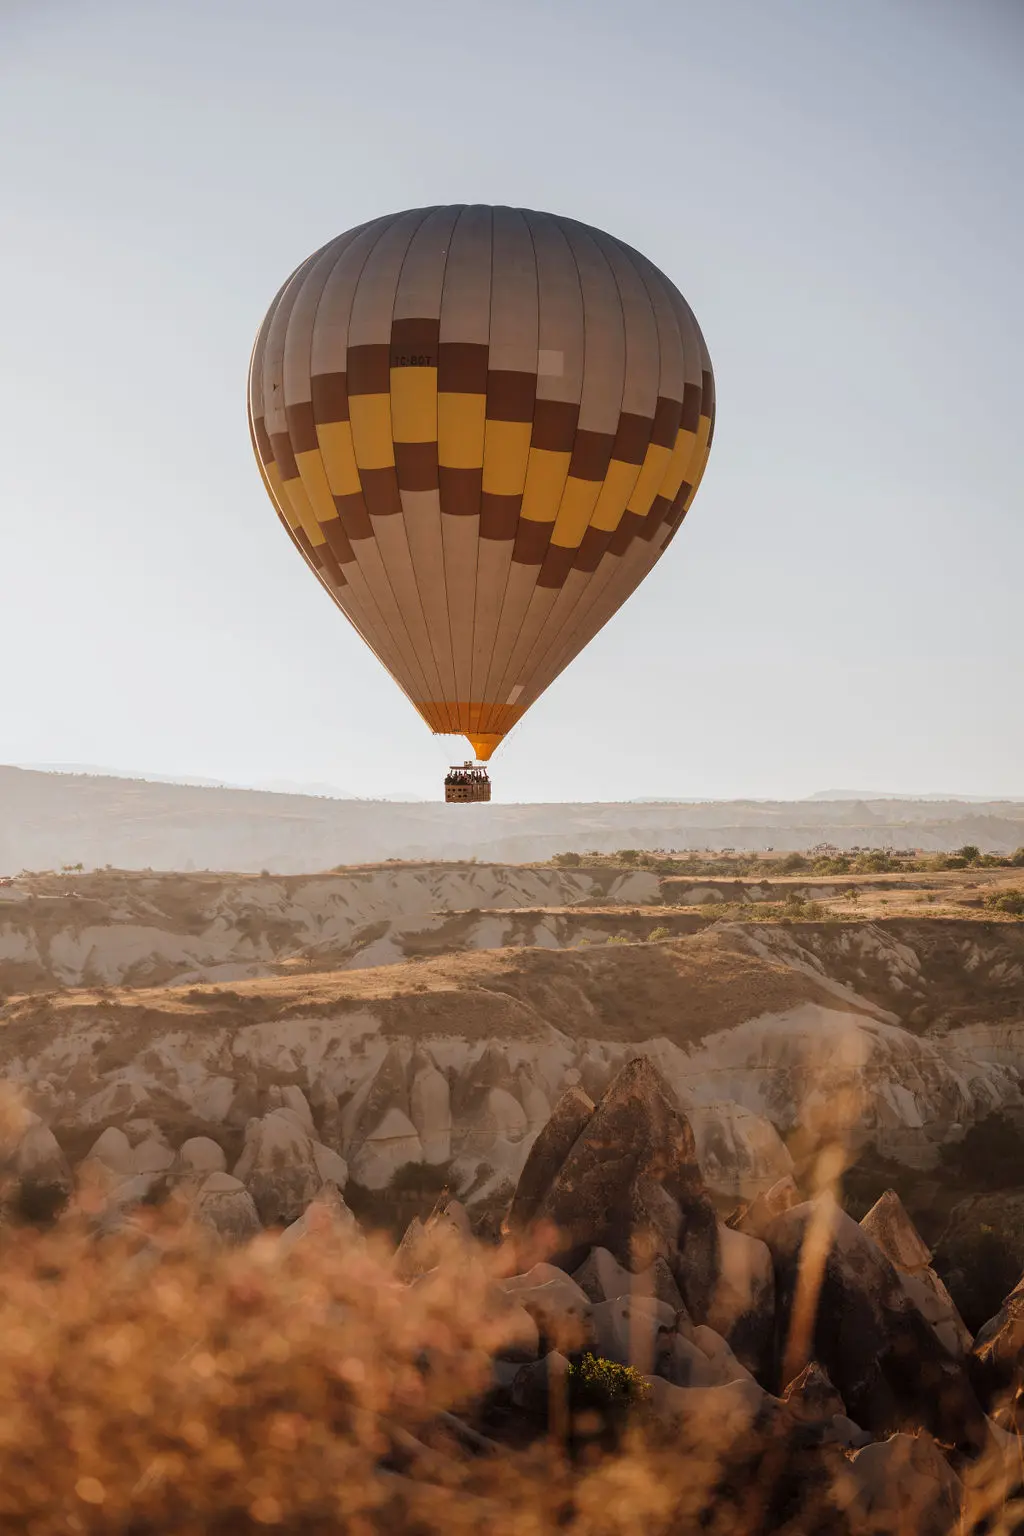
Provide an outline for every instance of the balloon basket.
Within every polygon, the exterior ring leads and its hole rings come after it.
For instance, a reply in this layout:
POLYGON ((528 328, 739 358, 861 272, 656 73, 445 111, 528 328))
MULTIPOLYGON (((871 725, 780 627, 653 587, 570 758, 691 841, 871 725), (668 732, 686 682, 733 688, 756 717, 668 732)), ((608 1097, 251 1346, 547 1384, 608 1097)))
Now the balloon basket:
POLYGON ((445 803, 474 803, 489 802, 491 798, 491 786, 487 769, 470 761, 460 765, 455 765, 450 768, 445 779, 445 803))

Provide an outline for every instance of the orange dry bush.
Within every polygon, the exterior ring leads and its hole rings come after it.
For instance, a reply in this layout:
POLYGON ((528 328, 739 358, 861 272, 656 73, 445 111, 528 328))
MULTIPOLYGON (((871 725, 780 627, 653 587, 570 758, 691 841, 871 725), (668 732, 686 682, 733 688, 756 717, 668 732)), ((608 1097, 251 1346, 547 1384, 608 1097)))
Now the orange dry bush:
POLYGON ((576 1433, 561 1402, 547 1425, 502 1447, 467 1426, 492 1377, 492 1354, 508 1342, 517 1323, 493 1283, 501 1257, 455 1242, 440 1245, 438 1267, 409 1286, 398 1283, 388 1255, 324 1228, 284 1252, 272 1234, 233 1251, 158 1219, 113 1238, 96 1239, 70 1222, 47 1234, 0 1231, 0 1531, 29 1536, 250 1536, 259 1531, 295 1536, 556 1536, 750 1536, 760 1531, 832 1533, 918 1531, 914 1511, 901 1525, 850 1523, 848 1463, 838 1448, 805 1447, 784 1428, 761 1429, 732 1409, 699 1415, 683 1429, 637 1405, 638 1419, 608 1441, 576 1433))
POLYGON ((273 1236, 236 1251, 218 1249, 181 1230, 97 1241, 81 1232, 6 1235, 0 1269, 0 1530, 47 1536, 54 1532, 230 1532, 266 1529, 311 1532, 376 1530, 391 1495, 388 1480, 373 1472, 394 1441, 482 1388, 501 1329, 486 1313, 484 1270, 468 1266, 459 1277, 459 1305, 448 1278, 409 1289, 397 1284, 379 1256, 327 1242, 280 1257, 273 1236))

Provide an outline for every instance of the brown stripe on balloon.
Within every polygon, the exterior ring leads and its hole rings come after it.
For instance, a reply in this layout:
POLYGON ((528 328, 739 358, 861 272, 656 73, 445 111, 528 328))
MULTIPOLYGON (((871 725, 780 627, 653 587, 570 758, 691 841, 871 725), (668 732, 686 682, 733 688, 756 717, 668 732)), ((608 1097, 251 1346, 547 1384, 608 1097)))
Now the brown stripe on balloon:
POLYGON ((272 445, 266 427, 264 417, 252 417, 252 428, 260 459, 264 466, 272 465, 275 461, 272 445))
POLYGON ((511 370, 491 370, 487 376, 487 401, 486 414, 489 419, 498 421, 533 422, 537 382, 537 374, 511 370))
POLYGON ((541 565, 550 543, 550 537, 554 524, 550 522, 542 522, 521 518, 517 527, 513 552, 513 560, 519 564, 534 565, 541 565))
POLYGON ((319 553, 323 570, 325 574, 333 584, 338 585, 345 580, 339 563, 331 548, 326 544, 319 547, 319 553))
POLYGON ((456 516, 474 516, 480 513, 482 486, 482 468, 455 468, 440 466, 438 470, 441 512, 456 516))
POLYGON ((340 517, 336 519, 331 519, 321 525, 327 543, 340 566, 350 562, 355 558, 348 536, 342 526, 340 517))
POLYGON ((714 437, 716 418, 716 408, 714 404, 712 408, 706 450, 709 453, 714 437))
POLYGON ((568 474, 574 478, 589 481, 603 481, 607 473, 615 440, 612 433, 601 433, 581 428, 576 433, 572 449, 572 454, 568 474))
POLYGON ((537 581, 538 587, 553 588, 561 588, 573 566, 577 551, 576 549, 557 545, 549 545, 541 566, 537 581))
POLYGON ((310 377, 313 413, 316 422, 324 425, 349 420, 347 377, 344 372, 331 372, 310 377))
POLYGON ((544 450, 562 452, 572 452, 579 416, 579 404, 563 401, 538 398, 534 408, 531 446, 544 450))
POLYGON ((435 318, 401 318, 392 320, 390 348, 390 365, 392 369, 417 366, 438 367, 439 319, 435 318))
POLYGON ((652 423, 651 418, 624 411, 620 416, 613 449, 612 457, 617 461, 637 465, 642 464, 645 456, 651 433, 652 423))
POLYGON ((289 433, 273 433, 270 438, 274 459, 280 471, 283 480, 287 481, 298 478, 299 473, 295 458, 289 433))
POLYGON ((317 571, 321 570, 323 563, 318 552, 311 543, 305 532, 300 528, 295 528, 294 533, 295 539, 306 558, 317 571))
POLYGON ((438 391, 448 393, 485 394, 487 390, 489 349, 486 343, 454 342, 441 342, 439 346, 438 377, 438 391))
POLYGON ((388 393, 390 388, 390 349, 387 343, 367 343, 349 347, 347 353, 347 387, 349 396, 388 393))
POLYGON ((642 528, 644 519, 638 514, 626 510, 613 534, 609 544, 609 551, 615 555, 622 555, 642 528))
POLYGON ((343 495, 335 495, 333 499, 338 512, 343 531, 351 541, 373 537, 373 530, 362 491, 343 495))
POLYGON ((673 449, 677 440, 683 402, 659 395, 650 434, 650 443, 657 446, 673 449))
POLYGON ((405 443, 395 442, 393 446, 398 487, 405 491, 424 491, 437 490, 439 483, 437 444, 433 442, 417 443, 405 443))
POLYGON ((650 541, 670 510, 672 505, 668 498, 659 494, 654 497, 649 510, 644 518, 640 533, 646 541, 650 541))
POLYGON ((519 521, 522 499, 520 495, 505 495, 483 492, 481 496, 480 513, 480 536, 485 539, 510 541, 514 539, 519 521))
POLYGON ((318 449, 318 442, 312 401, 294 403, 286 408, 286 420, 294 454, 318 449))
POLYGON ((680 422, 680 429, 690 432, 696 432, 701 412, 702 387, 692 382, 687 382, 684 387, 684 392, 680 422))
POLYGON ((574 568, 583 572, 590 573, 594 572, 608 548, 612 535, 610 531, 589 526, 585 531, 579 547, 575 552, 574 568))
POLYGON ((702 386, 700 414, 710 418, 713 413, 715 401, 715 391, 713 375, 710 370, 704 369, 702 373, 702 386))
POLYGON ((359 468, 360 480, 367 510, 371 516, 390 516, 402 513, 402 506, 395 466, 388 466, 377 469, 359 468))

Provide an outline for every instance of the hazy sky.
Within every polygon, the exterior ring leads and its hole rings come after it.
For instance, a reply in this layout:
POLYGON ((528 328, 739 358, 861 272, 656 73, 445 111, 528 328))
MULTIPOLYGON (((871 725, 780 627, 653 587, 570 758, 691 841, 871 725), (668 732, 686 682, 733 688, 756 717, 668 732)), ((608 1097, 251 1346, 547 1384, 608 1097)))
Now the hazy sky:
POLYGON ((444 765, 469 749, 428 730, 313 579, 280 530, 252 460, 245 420, 245 377, 253 335, 282 278, 323 240, 381 212, 442 201, 501 202, 556 210, 609 229, 646 252, 685 292, 706 334, 717 375, 718 420, 710 467, 682 534, 636 596, 531 711, 493 761, 496 799, 795 796, 830 787, 1024 794, 1024 197, 1024 6, 1013 0, 568 0, 124 0, 0 0, 0 671, 0 762, 93 762, 243 781, 326 781, 359 792, 433 793, 444 765))

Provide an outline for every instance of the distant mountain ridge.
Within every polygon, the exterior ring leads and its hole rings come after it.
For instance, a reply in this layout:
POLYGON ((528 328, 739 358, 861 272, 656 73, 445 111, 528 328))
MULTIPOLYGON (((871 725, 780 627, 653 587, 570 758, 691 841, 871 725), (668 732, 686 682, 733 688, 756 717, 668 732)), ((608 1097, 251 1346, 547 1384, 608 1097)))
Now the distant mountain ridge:
POLYGON ((475 805, 334 799, 225 787, 207 787, 0 767, 0 874, 78 863, 134 869, 208 869, 296 873, 392 858, 518 862, 547 859, 559 851, 614 851, 620 848, 806 849, 827 841, 842 847, 915 847, 941 852, 971 842, 986 851, 1009 852, 1024 844, 1024 803, 908 800, 771 802, 767 801, 475 805))

